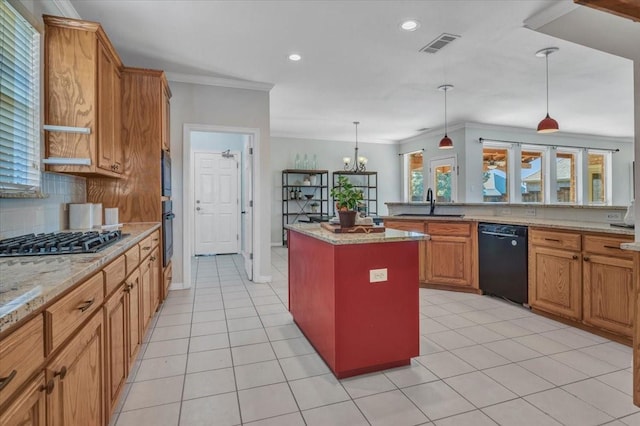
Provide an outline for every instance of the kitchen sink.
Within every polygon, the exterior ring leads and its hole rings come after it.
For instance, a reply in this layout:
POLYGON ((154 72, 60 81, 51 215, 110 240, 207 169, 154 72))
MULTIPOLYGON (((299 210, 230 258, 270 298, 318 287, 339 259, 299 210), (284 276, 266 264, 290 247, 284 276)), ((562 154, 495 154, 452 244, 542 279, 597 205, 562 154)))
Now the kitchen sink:
POLYGON ((404 217, 456 217, 461 218, 465 216, 462 214, 444 214, 436 213, 432 214, 422 213, 405 213, 401 214, 398 214, 393 216, 404 217))

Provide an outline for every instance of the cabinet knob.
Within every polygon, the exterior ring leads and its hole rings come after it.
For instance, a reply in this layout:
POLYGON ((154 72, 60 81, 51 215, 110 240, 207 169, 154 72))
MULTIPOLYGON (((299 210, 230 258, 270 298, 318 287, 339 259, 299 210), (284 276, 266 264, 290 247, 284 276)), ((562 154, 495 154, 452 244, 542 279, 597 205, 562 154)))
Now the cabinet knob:
POLYGON ((588 256, 584 256, 583 260, 588 262, 590 259, 588 256))
POLYGON ((53 391, 54 387, 54 383, 53 379, 50 379, 45 385, 41 386, 40 391, 46 391, 47 394, 51 394, 53 391))
POLYGON ((63 366, 58 372, 54 372, 53 377, 59 376, 61 380, 65 377, 67 373, 67 369, 66 366, 63 366))
POLYGON ((81 311, 82 312, 84 312, 89 309, 90 306, 94 303, 95 299, 95 298, 87 301, 86 301, 80 306, 77 309, 81 311))
POLYGON ((152 262, 156 260, 156 257, 155 256, 151 256, 150 259, 152 262))
POLYGON ((8 376, 0 378, 0 391, 6 387, 13 379, 16 375, 17 374, 17 370, 14 369, 8 376))
POLYGON ((579 256, 574 254, 572 257, 575 261, 576 260, 580 257, 579 256))

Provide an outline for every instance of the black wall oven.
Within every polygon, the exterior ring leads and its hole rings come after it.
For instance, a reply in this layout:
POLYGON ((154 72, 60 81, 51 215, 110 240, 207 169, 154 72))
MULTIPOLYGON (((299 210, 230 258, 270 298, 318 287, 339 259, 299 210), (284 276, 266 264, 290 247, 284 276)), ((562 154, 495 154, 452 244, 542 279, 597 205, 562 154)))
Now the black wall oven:
POLYGON ((172 256, 173 252, 173 235, 172 226, 175 215, 172 211, 172 201, 162 201, 162 231, 163 253, 163 267, 167 266, 172 256))

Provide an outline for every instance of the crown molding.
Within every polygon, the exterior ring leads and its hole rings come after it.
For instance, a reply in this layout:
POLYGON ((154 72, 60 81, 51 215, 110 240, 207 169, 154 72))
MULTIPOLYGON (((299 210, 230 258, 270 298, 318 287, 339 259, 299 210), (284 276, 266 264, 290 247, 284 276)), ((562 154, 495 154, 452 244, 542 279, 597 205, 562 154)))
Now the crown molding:
MULTIPOLYGON (((598 141, 602 142, 623 143, 631 144, 635 142, 633 137, 621 137, 589 134, 565 132, 560 131, 558 132, 544 137, 551 139, 555 136, 569 139, 598 141)), ((498 125, 472 122, 468 122, 463 126, 468 129, 492 131, 507 131, 516 132, 525 135, 539 135, 535 129, 522 127, 498 125)))
POLYGON ((74 7, 69 0, 51 0, 47 1, 42 1, 44 7, 49 13, 70 18, 81 19, 80 15, 74 7))
POLYGON ((165 72, 167 80, 176 82, 196 84, 248 90, 264 91, 269 92, 274 86, 274 84, 268 83, 251 81, 199 75, 182 73, 165 72))

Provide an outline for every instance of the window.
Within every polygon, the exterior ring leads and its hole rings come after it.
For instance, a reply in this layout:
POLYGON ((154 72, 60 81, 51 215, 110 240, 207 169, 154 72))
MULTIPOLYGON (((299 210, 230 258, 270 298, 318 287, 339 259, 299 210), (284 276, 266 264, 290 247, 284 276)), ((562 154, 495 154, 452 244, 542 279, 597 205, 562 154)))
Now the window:
POLYGON ((521 188, 522 198, 522 202, 527 203, 540 203, 544 202, 544 194, 545 176, 543 164, 543 151, 532 150, 528 150, 523 147, 521 154, 521 180, 522 184, 521 188))
POLYGON ((407 183, 409 191, 409 201, 424 201, 424 188, 423 165, 423 155, 421 150, 417 152, 408 153, 408 181, 407 183))
POLYGON ((0 192, 36 192, 40 185, 40 144, 39 67, 40 35, 32 25, 28 22, 7 2, 3 0, 0 4, 0 173, 0 192))
POLYGON ((483 202, 509 202, 509 187, 510 183, 509 178, 509 151, 507 146, 483 144, 483 202))
POLYGON ((608 188, 611 184, 606 177, 610 174, 611 153, 592 150, 588 150, 588 169, 587 174, 588 196, 588 203, 601 204, 608 204, 609 193, 608 188))
POLYGON ((436 202, 440 203, 455 202, 457 195, 456 190, 457 186, 456 171, 456 156, 449 156, 447 157, 441 157, 432 159, 429 164, 431 177, 431 184, 436 202))
POLYGON ((579 160, 578 162, 579 155, 578 151, 565 149, 558 149, 556 152, 556 184, 555 188, 556 200, 551 200, 560 203, 576 203, 578 194, 577 185, 578 168, 579 160))

